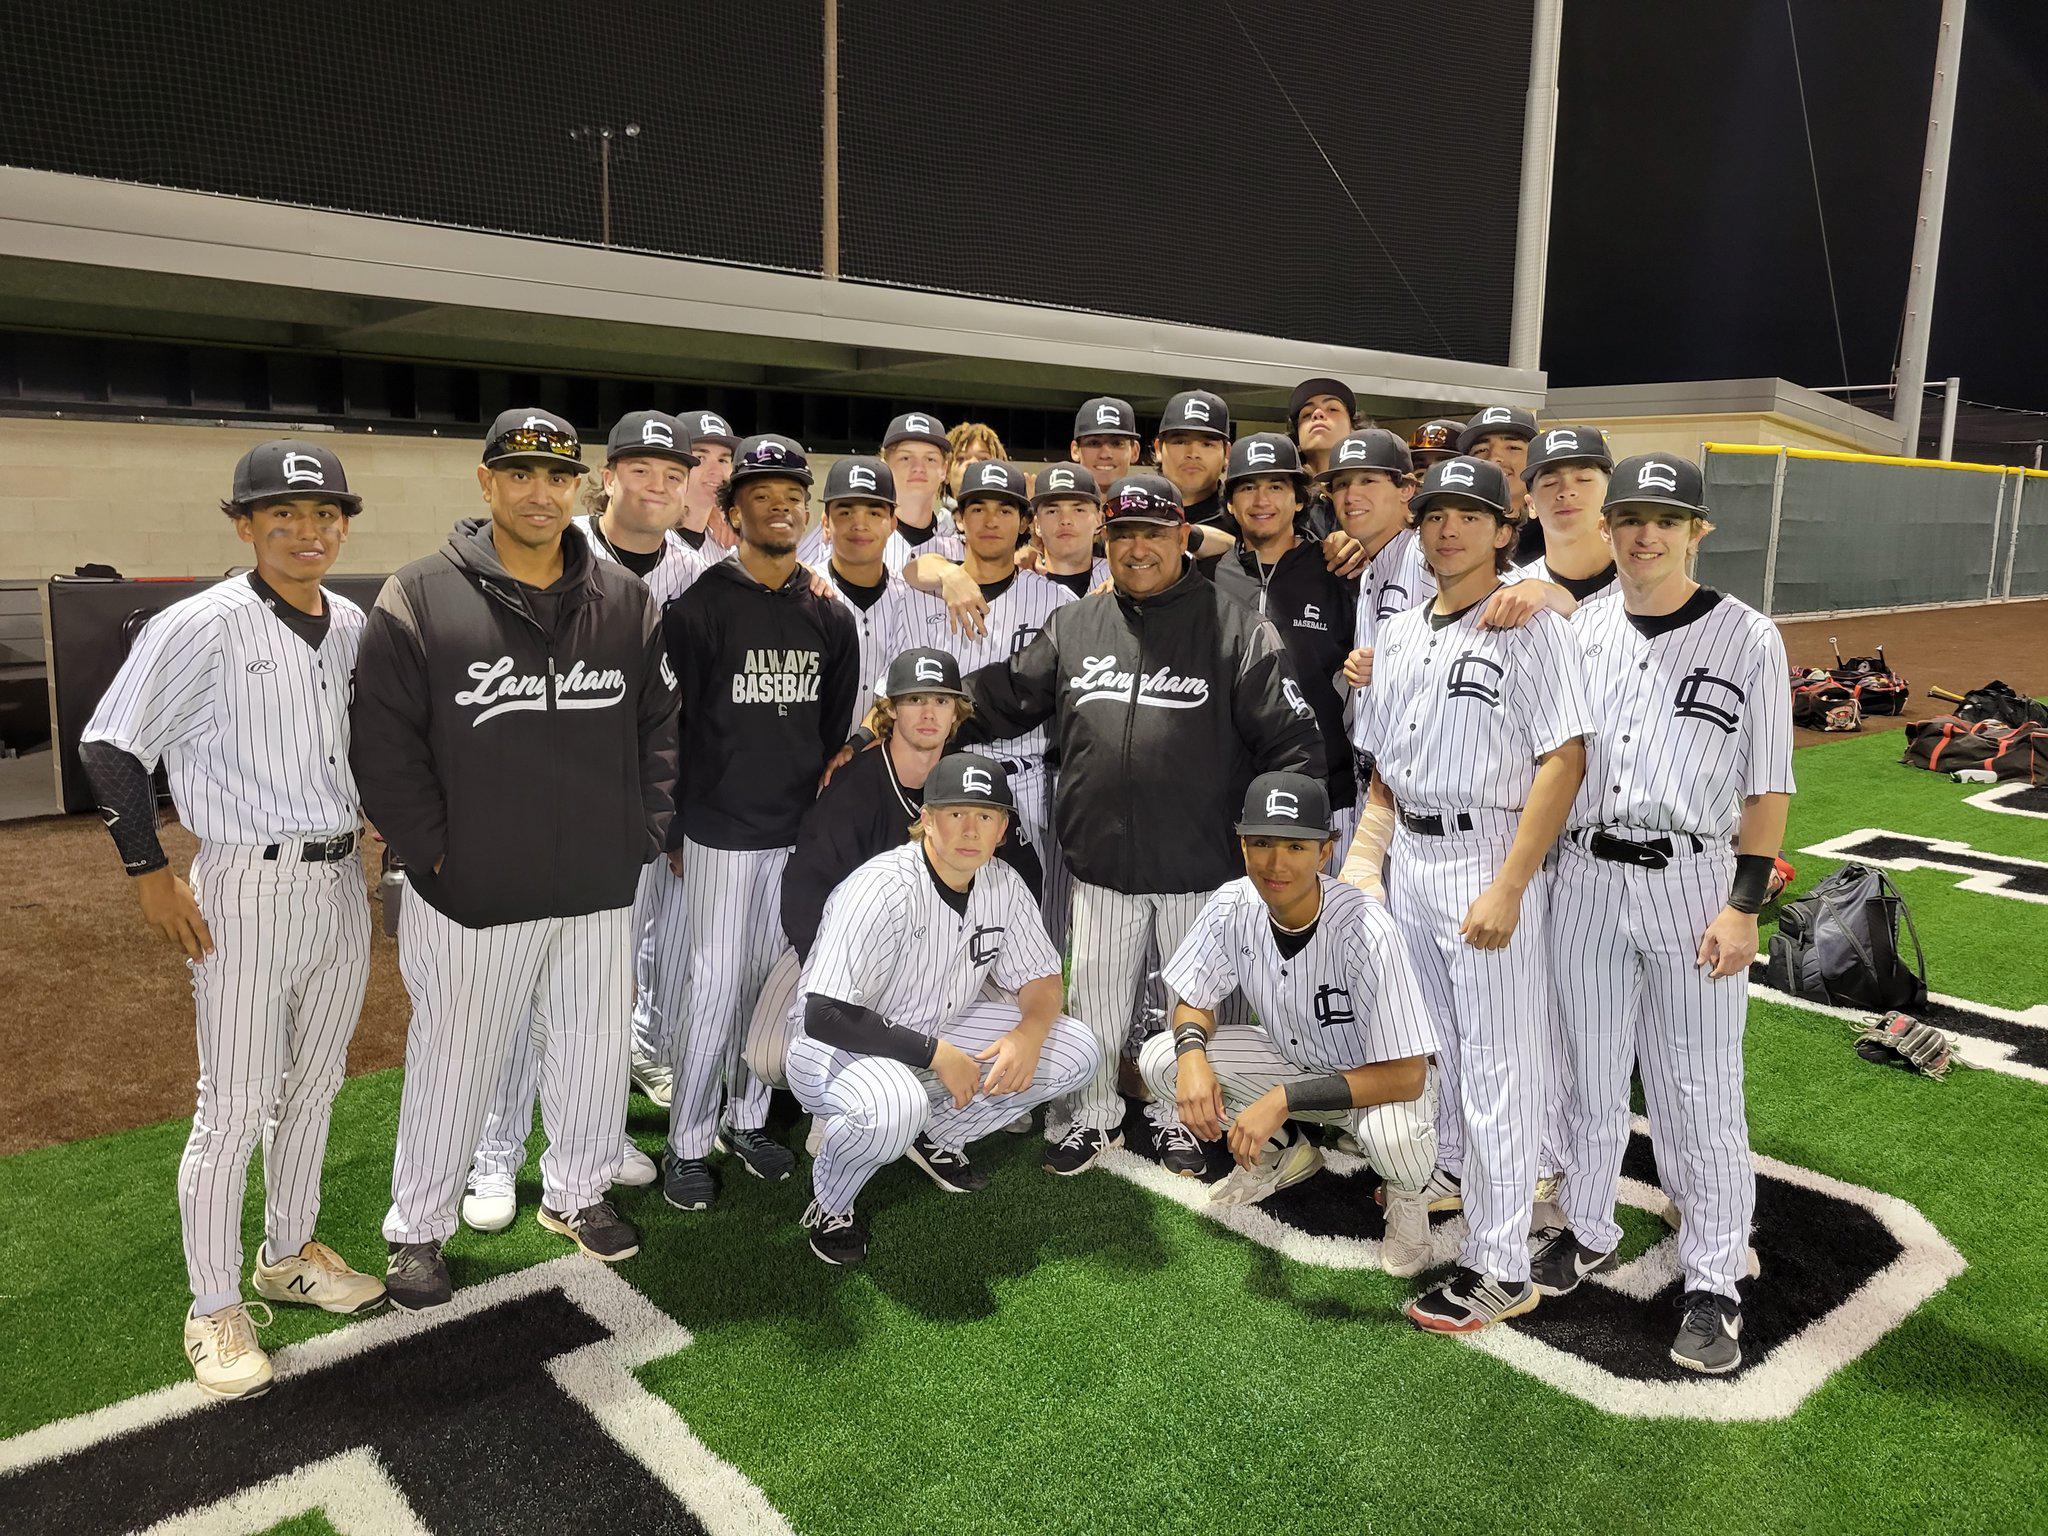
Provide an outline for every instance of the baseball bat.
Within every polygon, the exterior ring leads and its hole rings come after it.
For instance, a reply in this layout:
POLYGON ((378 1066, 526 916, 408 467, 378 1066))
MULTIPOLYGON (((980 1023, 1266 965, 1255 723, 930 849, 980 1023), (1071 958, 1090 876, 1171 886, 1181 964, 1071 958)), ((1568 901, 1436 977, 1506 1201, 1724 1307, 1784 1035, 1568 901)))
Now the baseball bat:
POLYGON ((1928 696, 1945 701, 1958 703, 1965 702, 1965 696, 1961 694, 1936 686, 1931 686, 1928 690, 1928 696))

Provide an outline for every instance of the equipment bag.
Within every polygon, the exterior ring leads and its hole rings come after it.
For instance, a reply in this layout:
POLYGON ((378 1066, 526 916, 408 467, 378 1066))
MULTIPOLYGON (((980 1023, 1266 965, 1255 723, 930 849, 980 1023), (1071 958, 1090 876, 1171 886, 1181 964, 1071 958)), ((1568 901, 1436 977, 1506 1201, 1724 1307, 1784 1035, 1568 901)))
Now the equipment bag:
POLYGON ((1875 656, 1852 657, 1844 662, 1832 637, 1830 643, 1834 648, 1835 666, 1827 673, 1834 681, 1851 691, 1862 715, 1898 715, 1903 713, 1909 694, 1908 682, 1890 666, 1881 645, 1875 656))
POLYGON ((2010 728, 1996 719, 1968 720, 1957 714, 1906 725, 1907 747, 1901 761, 1908 765, 1945 773, 1967 768, 1988 770, 2001 779, 2020 779, 2036 785, 2048 779, 2048 731, 2033 722, 2010 728))
POLYGON ((1835 680, 1830 673, 1817 669, 1792 668, 1792 719, 1795 726, 1827 732, 1861 731, 1862 712, 1855 692, 1835 680))
POLYGON ((1928 995, 1924 954, 1904 898, 1882 871, 1850 863, 1818 884, 1811 892, 1781 909, 1777 931, 1770 944, 1765 978, 1772 987, 1809 1000, 1875 1012, 1921 1009, 1928 995), (1898 950, 1899 919, 1903 918, 1917 961, 1909 968, 1898 950))

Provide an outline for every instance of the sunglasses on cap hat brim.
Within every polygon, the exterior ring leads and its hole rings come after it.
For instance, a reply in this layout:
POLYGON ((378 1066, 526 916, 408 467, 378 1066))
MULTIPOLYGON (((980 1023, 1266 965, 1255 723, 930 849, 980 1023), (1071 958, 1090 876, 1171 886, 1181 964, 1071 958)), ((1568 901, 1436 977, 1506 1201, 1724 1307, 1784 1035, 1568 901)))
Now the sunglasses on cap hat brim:
POLYGON ((581 472, 588 468, 581 462, 579 441, 573 436, 552 429, 537 427, 521 427, 502 434, 487 446, 483 461, 488 467, 528 461, 546 461, 581 472))

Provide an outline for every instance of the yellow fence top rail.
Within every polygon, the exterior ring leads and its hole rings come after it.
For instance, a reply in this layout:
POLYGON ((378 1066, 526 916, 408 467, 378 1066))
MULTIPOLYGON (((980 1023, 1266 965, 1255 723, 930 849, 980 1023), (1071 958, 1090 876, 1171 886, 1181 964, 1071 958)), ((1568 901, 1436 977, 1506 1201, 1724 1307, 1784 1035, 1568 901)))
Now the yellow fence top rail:
POLYGON ((2032 478, 2048 479, 2048 470, 2037 470, 2020 466, 1969 463, 1894 456, 1883 456, 1772 445, 1706 443, 1702 446, 1708 452, 1732 455, 1766 455, 1775 457, 1781 454, 1794 458, 1951 471, 2022 475, 2032 478))

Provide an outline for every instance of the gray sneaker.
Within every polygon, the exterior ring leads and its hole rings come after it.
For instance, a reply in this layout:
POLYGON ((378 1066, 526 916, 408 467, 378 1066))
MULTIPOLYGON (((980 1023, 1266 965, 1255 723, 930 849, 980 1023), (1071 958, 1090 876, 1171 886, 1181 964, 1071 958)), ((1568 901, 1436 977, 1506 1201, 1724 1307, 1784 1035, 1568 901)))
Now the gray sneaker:
POLYGON ((795 1168, 796 1156, 790 1149, 775 1141, 758 1129, 744 1129, 727 1126, 721 1130, 715 1142, 715 1147, 736 1156, 749 1173, 768 1182, 778 1182, 788 1178, 795 1168))
POLYGON ((701 1159, 680 1159, 666 1153, 662 1159, 663 1197, 670 1205, 688 1212, 708 1209, 716 1193, 716 1181, 707 1163, 701 1159))
POLYGON ((1531 1261, 1531 1281, 1537 1292, 1546 1297, 1559 1297, 1571 1293, 1587 1275, 1614 1267, 1616 1254, 1597 1252, 1580 1243, 1568 1227, 1551 1226, 1540 1229, 1534 1234, 1535 1246, 1531 1261))
POLYGON ((401 1310, 416 1312, 443 1306, 452 1301, 452 1283, 439 1242, 389 1243, 385 1292, 390 1303, 401 1310))
POLYGON ((600 1201, 573 1212, 558 1212, 544 1205, 538 1210, 537 1221, 542 1228, 572 1239, 585 1254, 608 1263, 615 1263, 634 1256, 639 1250, 640 1233, 632 1224, 620 1217, 608 1201, 600 1201))
POLYGON ((1687 1291, 1682 1298, 1683 1318, 1669 1355, 1680 1367, 1706 1374, 1726 1374, 1740 1365, 1742 1357, 1739 1342, 1742 1320, 1738 1303, 1706 1291, 1687 1291))

